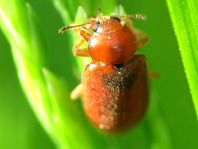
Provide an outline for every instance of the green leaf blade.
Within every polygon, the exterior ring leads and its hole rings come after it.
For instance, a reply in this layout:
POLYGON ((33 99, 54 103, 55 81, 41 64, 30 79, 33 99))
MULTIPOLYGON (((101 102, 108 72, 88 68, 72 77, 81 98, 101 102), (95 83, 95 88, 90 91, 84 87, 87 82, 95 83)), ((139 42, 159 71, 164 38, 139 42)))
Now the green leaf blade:
POLYGON ((171 16, 171 17, 180 48, 180 51, 183 63, 188 81, 195 108, 198 116, 198 49, 197 51, 198 45, 198 16, 197 18, 198 10, 198 1, 194 0, 181 0, 183 1, 177 0, 167 0, 167 2, 171 16))

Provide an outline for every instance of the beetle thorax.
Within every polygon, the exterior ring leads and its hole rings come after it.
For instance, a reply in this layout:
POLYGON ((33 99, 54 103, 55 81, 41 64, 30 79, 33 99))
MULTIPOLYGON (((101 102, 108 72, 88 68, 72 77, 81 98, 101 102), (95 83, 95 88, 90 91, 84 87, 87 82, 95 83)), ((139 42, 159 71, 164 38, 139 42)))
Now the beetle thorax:
POLYGON ((107 64, 121 64, 123 63, 132 57, 136 49, 136 39, 134 35, 130 29, 125 26, 121 28, 116 25, 115 24, 116 29, 115 30, 111 29, 108 26, 106 29, 106 25, 104 25, 104 29, 102 29, 102 26, 98 28, 97 32, 94 33, 91 38, 89 42, 89 48, 90 54, 93 60, 96 61, 100 61, 107 64))

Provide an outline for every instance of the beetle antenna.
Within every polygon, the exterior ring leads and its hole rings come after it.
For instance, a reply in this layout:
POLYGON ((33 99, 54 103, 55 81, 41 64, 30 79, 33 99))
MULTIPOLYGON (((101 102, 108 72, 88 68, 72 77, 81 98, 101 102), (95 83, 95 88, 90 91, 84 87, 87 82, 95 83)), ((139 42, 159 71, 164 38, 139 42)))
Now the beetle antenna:
POLYGON ((90 22, 86 23, 85 23, 77 25, 71 25, 65 26, 60 29, 59 29, 58 33, 62 33, 67 30, 73 28, 84 26, 88 24, 90 24, 90 22))
POLYGON ((118 17, 121 19, 134 18, 135 19, 142 20, 146 20, 147 19, 145 15, 141 14, 129 14, 131 15, 122 16, 118 17))

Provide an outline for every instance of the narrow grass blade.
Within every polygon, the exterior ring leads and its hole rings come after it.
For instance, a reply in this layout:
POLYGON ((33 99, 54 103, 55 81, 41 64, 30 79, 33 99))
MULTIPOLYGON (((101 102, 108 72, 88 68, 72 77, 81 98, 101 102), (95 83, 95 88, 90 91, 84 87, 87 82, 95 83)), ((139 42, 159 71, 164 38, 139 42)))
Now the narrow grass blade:
POLYGON ((1 20, 0 21, 0 26, 10 43, 11 44, 12 52, 20 81, 22 85, 24 91, 31 106, 39 120, 49 135, 51 137, 58 147, 66 149, 67 148, 85 148, 90 149, 94 148, 96 139, 92 139, 90 133, 92 133, 90 126, 91 125, 87 125, 87 121, 84 121, 82 114, 77 103, 70 101, 69 96, 70 92, 68 87, 64 85, 63 81, 59 79, 50 73, 46 68, 47 66, 44 55, 42 54, 46 49, 44 40, 42 36, 42 31, 40 31, 37 18, 32 9, 30 5, 26 5, 25 1, 21 0, 14 0, 8 4, 6 0, 1 0, 0 11, 1 20), (75 143, 77 138, 76 133, 84 137, 79 140, 79 143, 75 143), (20 22, 17 20, 23 20, 20 22))
POLYGON ((39 37, 40 32, 35 30, 35 24, 31 24, 32 22, 36 23, 36 20, 32 19, 33 15, 30 7, 26 5, 24 1, 22 0, 11 1, 9 4, 7 1, 1 0, 0 11, 1 20, 0 21, 0 25, 3 31, 10 43, 12 48, 12 52, 15 62, 20 81, 31 105, 36 114, 49 134, 52 135, 50 121, 49 116, 51 111, 49 103, 45 99, 49 96, 45 90, 45 86, 42 74, 41 69, 45 64, 45 60, 41 59, 42 55, 40 51, 45 47, 39 37), (19 24, 17 20, 22 20, 19 24))
POLYGON ((198 10, 198 1, 196 0, 167 0, 167 2, 173 24, 177 38, 181 55, 182 59, 189 85, 194 104, 197 114, 198 116, 198 16, 197 18, 198 10))

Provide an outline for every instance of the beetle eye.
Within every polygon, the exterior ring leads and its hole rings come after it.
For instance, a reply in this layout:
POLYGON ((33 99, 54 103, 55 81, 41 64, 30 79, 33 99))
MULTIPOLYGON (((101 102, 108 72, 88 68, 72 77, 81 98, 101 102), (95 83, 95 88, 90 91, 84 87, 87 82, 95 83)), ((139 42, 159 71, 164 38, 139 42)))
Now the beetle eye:
POLYGON ((119 22, 121 22, 120 18, 119 18, 115 16, 110 16, 110 18, 119 22))
POLYGON ((96 22, 98 23, 94 24, 93 28, 94 32, 96 32, 100 24, 100 22, 96 22))

